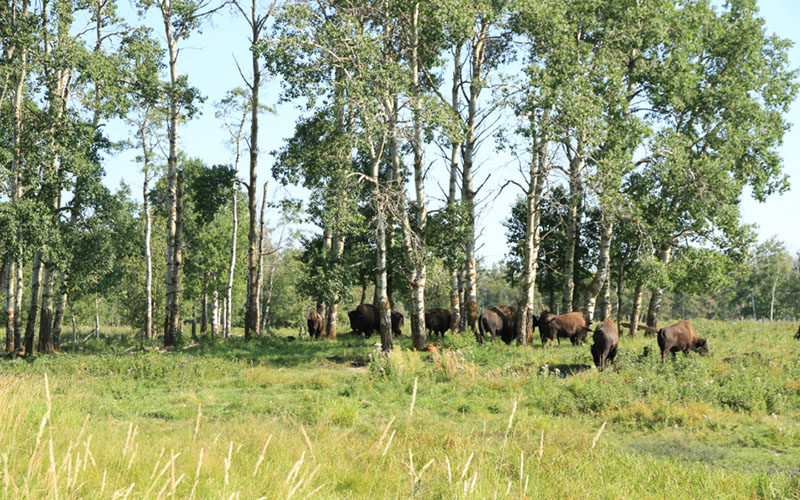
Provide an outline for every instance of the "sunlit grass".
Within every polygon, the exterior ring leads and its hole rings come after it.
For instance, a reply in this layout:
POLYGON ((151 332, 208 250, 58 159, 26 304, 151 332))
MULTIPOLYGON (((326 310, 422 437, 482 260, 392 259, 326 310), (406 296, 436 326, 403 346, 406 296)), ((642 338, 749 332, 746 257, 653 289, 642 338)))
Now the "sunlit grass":
POLYGON ((61 355, 0 361, 0 497, 11 498, 547 498, 800 498, 800 344, 792 338, 796 325, 696 321, 698 332, 709 339, 710 356, 681 356, 663 366, 652 338, 623 336, 616 366, 602 374, 593 369, 588 346, 554 348, 476 345, 469 335, 447 335, 440 353, 412 352, 407 338, 398 339, 395 352, 387 356, 374 349, 377 338, 342 337, 339 341, 285 340, 293 331, 247 343, 242 338, 202 340, 198 346, 172 352, 141 349, 128 330, 103 331, 101 339, 65 345, 61 355), (761 355, 722 360, 729 355, 756 351, 761 355))

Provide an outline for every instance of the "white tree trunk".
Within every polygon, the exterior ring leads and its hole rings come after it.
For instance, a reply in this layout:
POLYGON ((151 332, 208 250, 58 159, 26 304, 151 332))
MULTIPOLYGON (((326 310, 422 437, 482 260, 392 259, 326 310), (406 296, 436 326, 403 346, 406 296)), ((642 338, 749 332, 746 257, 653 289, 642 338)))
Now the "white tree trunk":
POLYGON ((232 293, 236 261, 236 256, 238 229, 238 193, 237 182, 241 152, 241 133, 244 120, 242 120, 235 138, 234 182, 233 184, 232 207, 233 223, 231 239, 231 252, 225 298, 226 310, 224 329, 226 337, 230 335, 232 322, 232 293))
MULTIPOLYGON (((462 309, 460 297, 459 273, 460 273, 459 266, 455 265, 450 271, 450 301, 451 321, 450 328, 457 332, 461 327, 461 311, 462 309)), ((452 141, 451 150, 449 180, 449 186, 447 202, 449 208, 455 207, 456 202, 458 178, 460 142, 452 141)), ((451 91, 451 106, 455 115, 459 115, 459 97, 463 66, 461 59, 461 45, 457 44, 453 56, 454 66, 453 79, 451 91)))
POLYGON ((145 321, 143 334, 144 338, 149 340, 153 338, 153 306, 152 294, 153 272, 151 243, 152 231, 152 217, 150 212, 149 187, 150 176, 149 167, 149 149, 147 146, 146 128, 141 126, 140 130, 143 152, 144 169, 143 200, 143 208, 145 223, 144 249, 146 266, 145 287, 145 321))
POLYGON ((586 291, 584 305, 584 314, 587 324, 592 324, 594 317, 594 312, 598 295, 609 276, 610 250, 611 241, 613 237, 614 221, 607 219, 605 215, 602 227, 601 237, 599 249, 597 269, 594 277, 586 291))
POLYGON ((638 324, 641 313, 641 308, 644 291, 644 283, 640 278, 636 284, 634 295, 633 304, 630 319, 631 328, 630 333, 631 336, 636 336, 638 332, 638 324))
MULTIPOLYGON (((531 327, 530 323, 535 314, 534 309, 536 272, 540 242, 539 230, 540 226, 540 219, 539 206, 547 169, 547 143, 534 134, 533 155, 530 162, 529 177, 529 185, 526 194, 526 225, 523 270, 523 286, 518 309, 517 332, 517 345, 526 346, 528 341, 527 334, 531 327)), ((530 127, 534 127, 533 121, 530 127)))
POLYGON ((211 308, 212 306, 211 315, 211 334, 212 338, 215 338, 218 331, 219 325, 219 302, 218 293, 216 290, 212 293, 211 308))
POLYGON ((777 284, 779 280, 779 275, 777 271, 775 277, 771 291, 770 314, 770 322, 774 321, 773 320, 774 308, 775 296, 777 284))
POLYGON ((573 311, 573 301, 575 285, 574 280, 574 264, 578 235, 578 228, 580 217, 579 205, 582 194, 581 177, 584 164, 584 155, 582 145, 579 144, 577 152, 572 155, 569 162, 570 166, 569 183, 570 188, 568 217, 566 225, 566 247, 563 266, 564 278, 562 301, 562 315, 573 311))
POLYGON ((36 322, 38 313, 38 304, 40 293, 42 273, 41 253, 37 251, 34 256, 33 267, 31 279, 31 290, 28 315, 24 338, 24 351, 25 355, 32 355, 34 352, 34 342, 36 322))
MULTIPOLYGON (((647 325, 651 333, 658 328, 658 317, 663 297, 664 289, 660 287, 652 291, 651 299, 649 305, 647 319, 647 325)), ((661 246, 657 254, 657 259, 665 265, 665 266, 669 264, 671 255, 672 247, 668 241, 661 246)))
POLYGON ((178 342, 178 332, 180 323, 179 312, 180 300, 178 286, 181 271, 180 264, 176 262, 177 216, 177 205, 178 201, 177 186, 177 170, 178 152, 177 148, 179 115, 178 93, 177 89, 179 76, 177 67, 178 47, 173 31, 171 8, 171 0, 161 0, 159 4, 165 31, 165 36, 168 50, 170 82, 173 91, 169 92, 168 131, 168 139, 169 145, 167 162, 168 198, 166 273, 165 282, 165 303, 164 346, 176 346, 178 342))

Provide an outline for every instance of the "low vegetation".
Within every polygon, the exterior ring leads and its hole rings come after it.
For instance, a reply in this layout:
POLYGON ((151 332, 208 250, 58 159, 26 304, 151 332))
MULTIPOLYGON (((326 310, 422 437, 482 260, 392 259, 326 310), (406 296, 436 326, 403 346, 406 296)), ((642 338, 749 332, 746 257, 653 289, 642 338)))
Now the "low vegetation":
POLYGON ((406 336, 392 353, 382 354, 371 339, 342 336, 338 342, 286 339, 296 331, 248 342, 234 338, 167 352, 134 343, 128 335, 110 331, 99 340, 68 344, 60 355, 13 360, 0 364, 0 498, 541 498, 800 498, 800 372, 793 324, 696 321, 697 331, 709 339, 710 356, 681 355, 663 365, 653 338, 623 336, 616 365, 601 374, 593 368, 588 346, 554 348, 477 345, 469 335, 447 335, 437 353, 414 352, 406 336))

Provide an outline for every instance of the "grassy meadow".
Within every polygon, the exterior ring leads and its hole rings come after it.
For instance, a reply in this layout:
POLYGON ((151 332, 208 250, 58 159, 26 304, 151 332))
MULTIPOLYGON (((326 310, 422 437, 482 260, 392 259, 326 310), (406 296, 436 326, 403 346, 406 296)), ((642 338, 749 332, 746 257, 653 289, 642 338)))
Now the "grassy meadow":
POLYGON ((66 344, 59 355, 0 361, 0 498, 223 499, 294 499, 631 498, 800 498, 800 343, 792 338, 798 325, 786 323, 694 321, 698 334, 709 339, 709 356, 681 355, 662 366, 655 338, 623 336, 616 365, 599 374, 592 365, 589 345, 542 348, 538 341, 527 349, 499 344, 477 346, 469 335, 447 335, 440 353, 411 352, 409 338, 397 339, 395 351, 387 356, 375 349, 376 338, 341 337, 338 341, 287 340, 288 331, 246 343, 240 338, 206 343, 174 352, 143 351, 125 331, 107 330, 101 339, 66 344), (759 356, 725 357, 756 351, 759 356))

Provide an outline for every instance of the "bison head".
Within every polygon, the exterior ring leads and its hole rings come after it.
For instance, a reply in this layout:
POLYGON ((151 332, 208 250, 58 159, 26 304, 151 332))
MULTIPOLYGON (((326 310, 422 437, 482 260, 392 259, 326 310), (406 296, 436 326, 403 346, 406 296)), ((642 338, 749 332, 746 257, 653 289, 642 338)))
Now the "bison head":
POLYGON ((358 310, 354 310, 348 312, 349 319, 351 328, 354 332, 359 327, 361 314, 358 310))
POLYGON ((698 338, 694 346, 694 350, 701 355, 705 355, 708 353, 708 349, 707 340, 703 338, 698 338))

